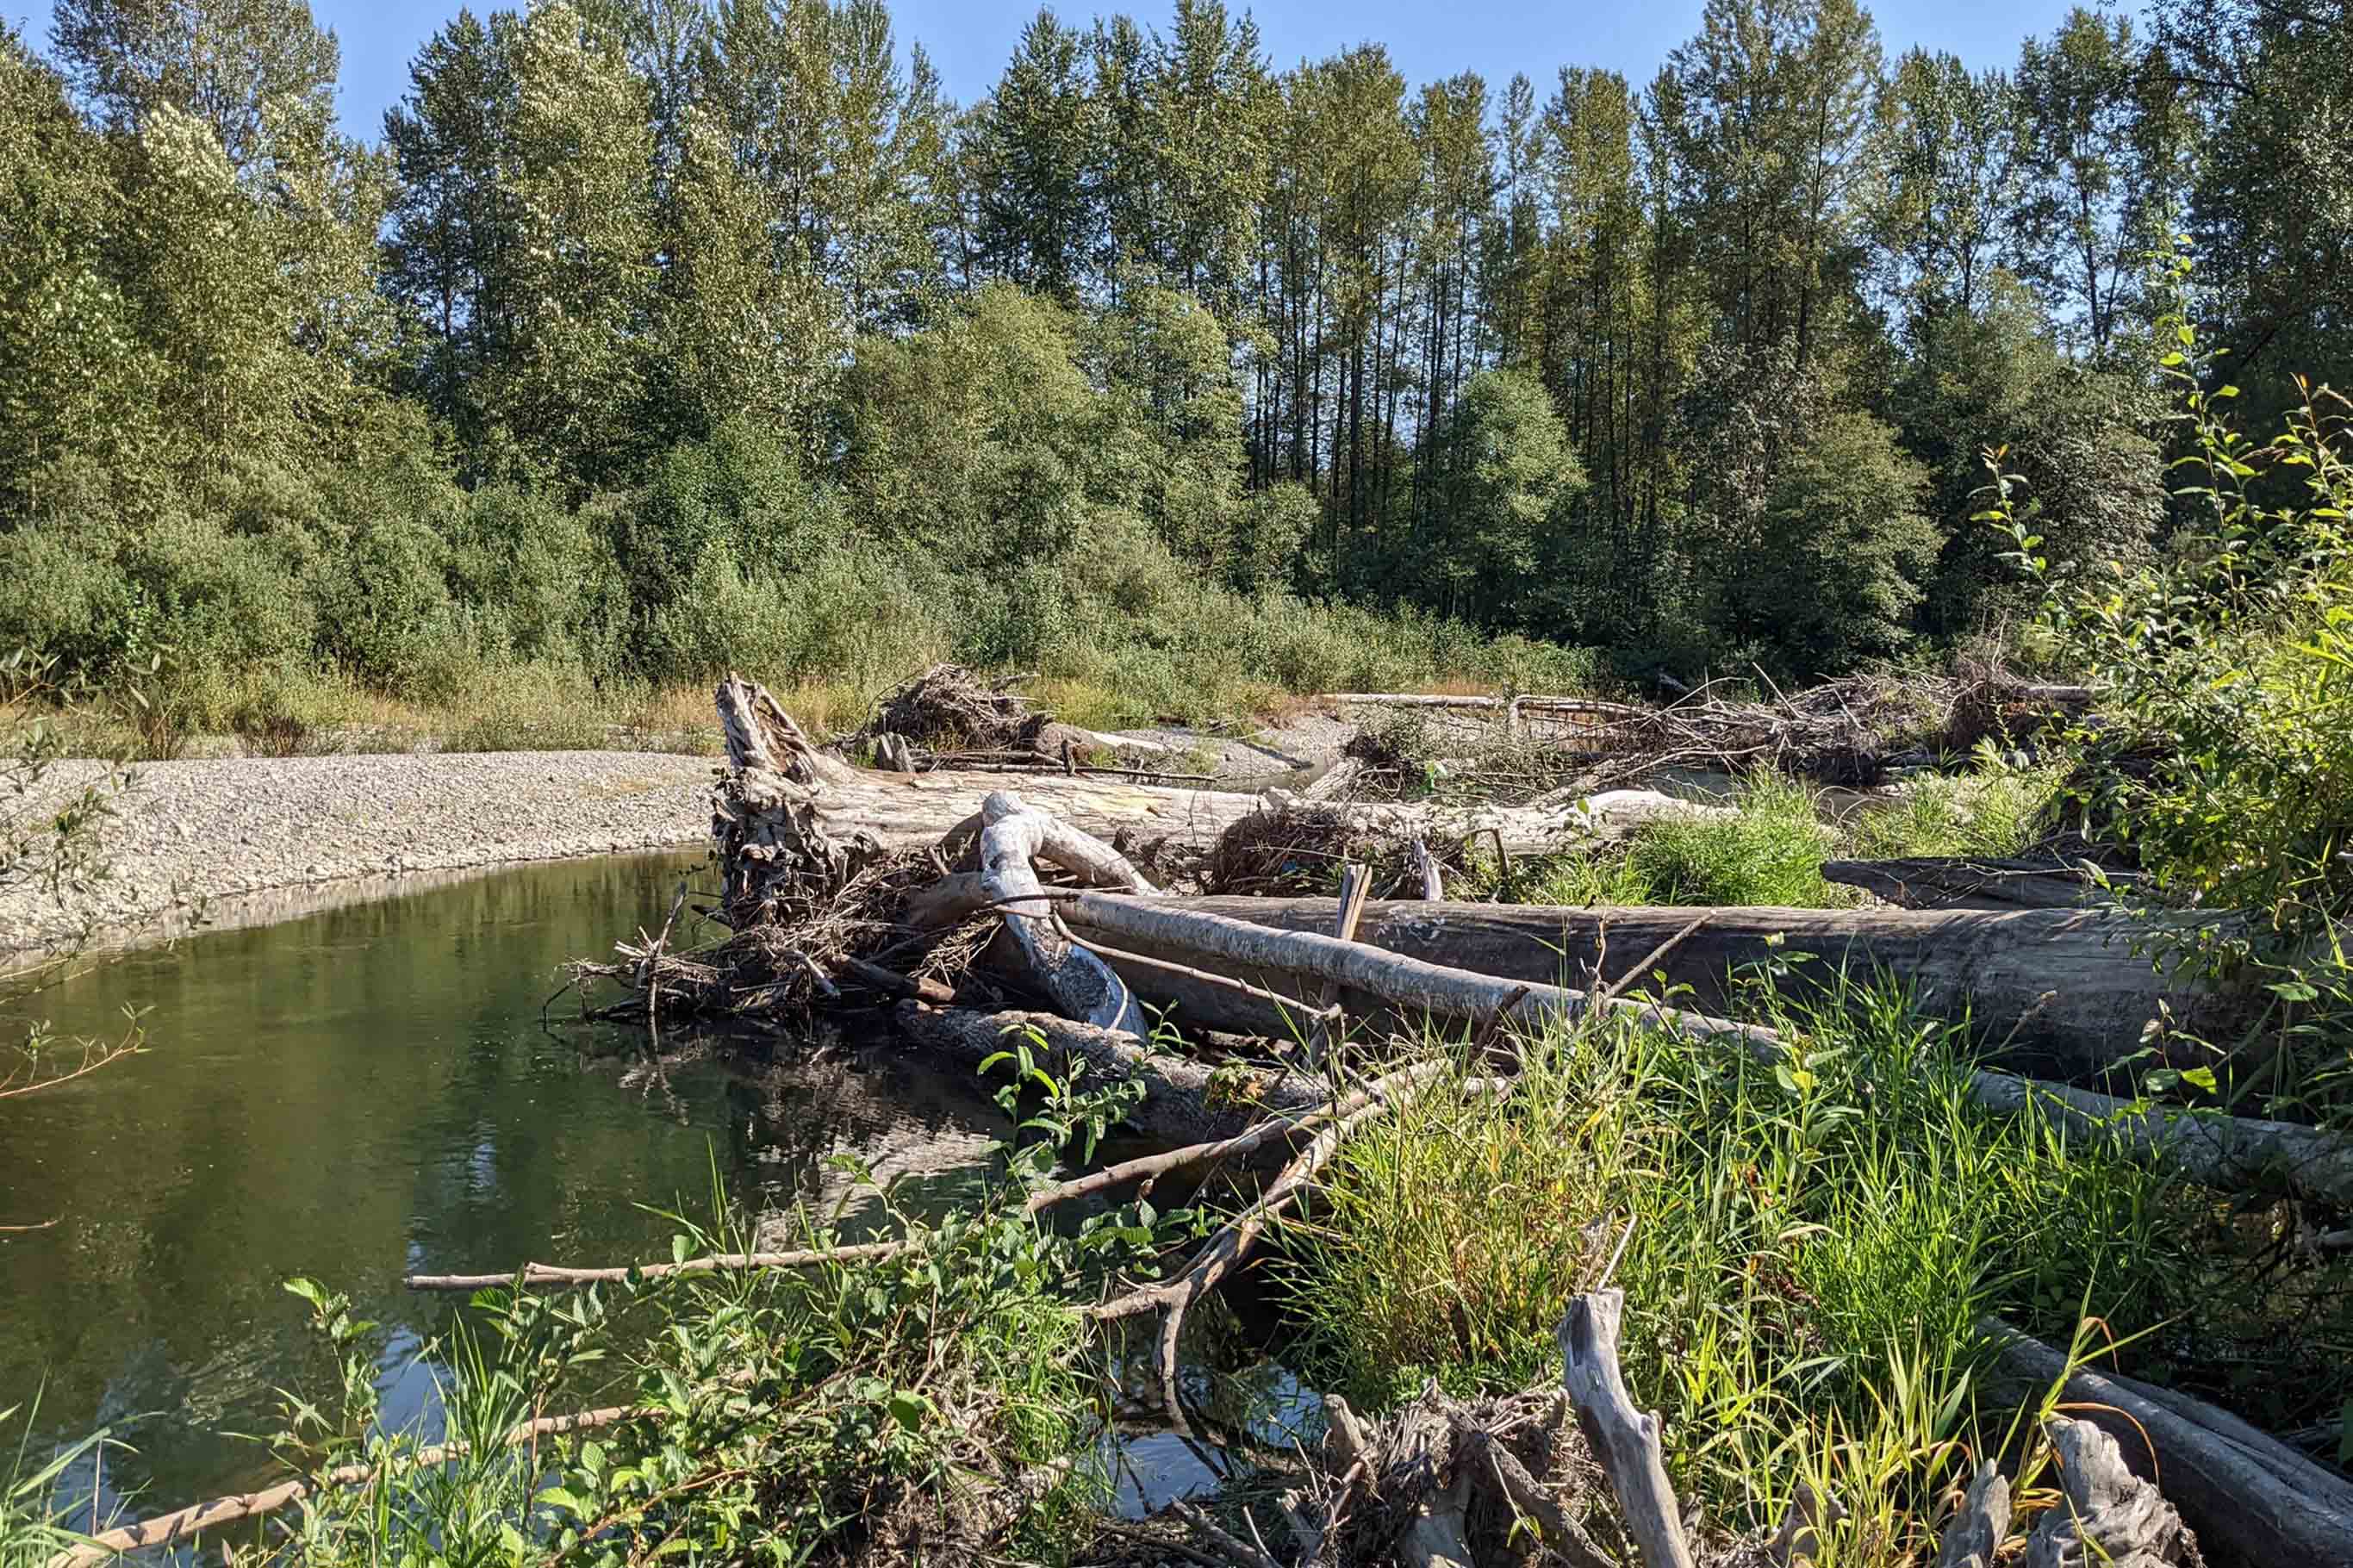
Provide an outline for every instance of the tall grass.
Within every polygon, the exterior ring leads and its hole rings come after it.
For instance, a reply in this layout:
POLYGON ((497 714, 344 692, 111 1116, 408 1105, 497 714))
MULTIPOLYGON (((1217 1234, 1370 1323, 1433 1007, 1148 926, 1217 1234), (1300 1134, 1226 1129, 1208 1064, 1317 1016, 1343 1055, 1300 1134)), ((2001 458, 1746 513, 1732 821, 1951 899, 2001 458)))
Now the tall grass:
POLYGON ((2048 768, 1915 779, 1889 797, 1831 815, 1806 784, 1777 776, 1754 780, 1736 799, 1736 812, 1672 817, 1643 826, 1626 844, 1595 853, 1558 857, 1530 866, 1515 882, 1516 896, 1526 901, 1569 905, 1759 905, 1816 909, 1849 908, 1861 900, 1854 889, 1827 881, 1819 869, 1825 858, 1959 856, 2006 857, 2021 853, 2042 832, 2060 775, 2048 768))
MULTIPOLYGON (((1311 1380, 1382 1405, 1434 1375, 1457 1391, 1523 1387, 1557 1375, 1554 1330, 1570 1296, 1596 1284, 1622 1238, 1614 1280, 1628 1295, 1627 1373, 1641 1404, 1663 1408, 1669 1463, 1712 1519, 1769 1530, 1799 1478, 1836 1492, 1851 1511, 1827 1542, 1820 1563, 1902 1563, 1932 1550, 1933 1499, 2006 1440, 2018 1407, 1982 1384, 1976 1322, 1989 1312, 2064 1343, 2085 1310, 2123 1333, 2153 1327, 2185 1310, 2238 1315, 2235 1332, 2257 1327, 2252 1297, 2222 1287, 2234 1250, 2200 1195, 2109 1153, 1976 1110, 1946 1029, 1918 1020, 1894 989, 1840 986, 1815 1008, 1758 999, 1793 1048, 1771 1065, 1637 1028, 1551 1034, 1528 1045, 1525 1076, 1508 1100, 1425 1096, 1350 1142, 1313 1215, 1292 1227, 1291 1293, 1311 1380)), ((2327 1347, 2353 1314, 2338 1307, 2330 1328, 2280 1337, 2269 1382, 2313 1412, 2342 1394, 2327 1347)))

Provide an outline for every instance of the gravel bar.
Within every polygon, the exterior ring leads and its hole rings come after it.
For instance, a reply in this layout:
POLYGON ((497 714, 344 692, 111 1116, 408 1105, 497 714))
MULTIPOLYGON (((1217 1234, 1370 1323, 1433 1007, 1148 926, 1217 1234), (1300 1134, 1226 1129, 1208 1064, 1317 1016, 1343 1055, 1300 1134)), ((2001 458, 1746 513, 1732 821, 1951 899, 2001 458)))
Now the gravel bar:
MULTIPOLYGON (((100 839, 113 873, 65 917, 35 888, 0 890, 0 952, 36 947, 90 919, 111 930, 151 923, 193 902, 344 880, 707 843, 713 759, 653 752, 554 752, 397 754, 191 761, 137 764, 100 839)), ((100 763, 61 763, 44 780, 44 790, 70 791, 104 773, 100 763)))

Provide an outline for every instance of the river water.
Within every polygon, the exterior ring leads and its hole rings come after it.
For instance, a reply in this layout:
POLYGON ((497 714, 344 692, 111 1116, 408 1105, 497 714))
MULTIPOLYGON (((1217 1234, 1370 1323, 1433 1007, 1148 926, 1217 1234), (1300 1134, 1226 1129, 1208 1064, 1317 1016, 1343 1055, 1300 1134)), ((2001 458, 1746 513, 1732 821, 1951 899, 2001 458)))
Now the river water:
POLYGON ((387 1415, 399 1420, 427 1409, 433 1375, 416 1352, 447 1326, 457 1302, 403 1290, 405 1272, 503 1271, 522 1260, 606 1263, 668 1257, 675 1224, 652 1207, 708 1218, 718 1193, 739 1215, 845 1202, 849 1183, 828 1157, 854 1152, 923 1205, 965 1191, 1004 1124, 976 1083, 841 1047, 812 1065, 746 1070, 691 1044, 654 1064, 638 1032, 542 1020, 559 965, 659 921, 697 858, 660 854, 512 869, 258 927, 206 932, 84 973, 0 1016, 11 1037, 39 1017, 63 1036, 120 1036, 126 1005, 146 1008, 147 1052, 41 1094, 0 1101, 0 1407, 23 1406, 0 1430, 13 1449, 33 1403, 32 1453, 104 1426, 131 1448, 104 1458, 101 1512, 135 1490, 141 1512, 237 1489, 273 1473, 260 1447, 226 1435, 274 1431, 278 1387, 328 1394, 333 1373, 306 1332, 306 1307, 281 1288, 297 1275, 352 1295, 356 1315, 375 1321, 387 1415))

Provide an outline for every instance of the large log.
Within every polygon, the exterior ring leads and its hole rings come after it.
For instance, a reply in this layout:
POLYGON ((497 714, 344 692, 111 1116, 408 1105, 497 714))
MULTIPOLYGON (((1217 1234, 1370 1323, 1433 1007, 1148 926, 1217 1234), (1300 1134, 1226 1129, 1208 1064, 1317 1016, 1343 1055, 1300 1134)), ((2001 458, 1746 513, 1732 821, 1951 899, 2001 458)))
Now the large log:
POLYGON ((2353 1485, 2237 1419, 2191 1398, 2071 1363, 2064 1352, 1990 1320, 1980 1326, 2000 1351, 1993 1379, 2039 1392, 2064 1381, 2061 1396, 2070 1410, 2109 1434, 2134 1473, 2157 1480, 2196 1532, 2209 1563, 2263 1568, 2290 1564, 2353 1568, 2353 1485))
MULTIPOLYGON (((2045 859, 2011 859, 1945 857, 1871 860, 1829 860, 1820 869, 1827 881, 1857 887, 1904 908, 1982 910, 2091 908, 2108 903, 2110 896, 2086 870, 2045 859)), ((2138 879, 2118 873, 2115 881, 2128 884, 2138 879)))
MULTIPOLYGON (((1383 950, 1362 940, 1345 940, 1315 931, 1286 930, 1202 908, 1213 900, 1147 899, 1071 891, 1058 903, 1060 917, 1086 942, 1097 933, 1132 953, 1180 950, 1196 954, 1201 966, 1229 974, 1276 976, 1293 995, 1333 983, 1370 1001, 1369 1010, 1489 1026, 1511 1021, 1536 1027, 1552 1022, 1577 1024, 1598 1005, 1651 1021, 1689 1037, 1736 1041, 1757 1049, 1777 1049, 1779 1042, 1772 1031, 1652 1003, 1600 998, 1571 986, 1507 978, 1383 950)), ((1136 988, 1181 986, 1188 997, 1213 990, 1239 1012, 1289 1028, 1303 1019, 1274 1016, 1268 1004, 1225 987, 1203 987, 1158 968, 1133 967, 1133 973, 1151 977, 1136 988)), ((1105 951, 1115 970, 1124 963, 1121 953, 1105 951)))
MULTIPOLYGON (((1811 910, 1758 907, 1720 909, 1657 965, 1671 984, 1693 988, 1678 1005, 1716 1016, 1737 1012, 1726 976, 1770 963, 1783 966, 1786 985, 1813 985, 1845 968, 1860 975, 1883 970, 1911 985, 1931 1016, 1968 1020, 1976 1036, 2023 1067, 2072 1078, 2094 1075, 2140 1048, 2145 1029, 2166 1007, 2178 1026, 2211 1038, 2229 1038, 2242 1004, 2160 974, 2152 960, 2131 951, 2147 928, 2121 915, 2090 911, 1811 910)), ((1395 953, 1521 983, 1585 984, 1598 967, 1610 982, 1685 925, 1694 910, 1671 908, 1593 908, 1379 900, 1367 904, 1356 940, 1395 953)), ((1306 933, 1333 930, 1336 900, 1214 897, 1159 900, 1160 905, 1306 933)), ((1150 1000, 1176 1004, 1187 1022, 1246 1033, 1282 1027, 1268 1007, 1130 973, 1122 976, 1150 1000)), ((1177 962, 1199 963, 1199 951, 1129 941, 1117 945, 1177 962)), ((1343 994, 1343 1004, 1359 1016, 1380 1011, 1374 997, 1343 994)), ((1078 935, 1088 936, 1086 906, 1063 910, 1078 935)), ((1271 973, 1250 976, 1280 992, 1307 994, 1271 973)))

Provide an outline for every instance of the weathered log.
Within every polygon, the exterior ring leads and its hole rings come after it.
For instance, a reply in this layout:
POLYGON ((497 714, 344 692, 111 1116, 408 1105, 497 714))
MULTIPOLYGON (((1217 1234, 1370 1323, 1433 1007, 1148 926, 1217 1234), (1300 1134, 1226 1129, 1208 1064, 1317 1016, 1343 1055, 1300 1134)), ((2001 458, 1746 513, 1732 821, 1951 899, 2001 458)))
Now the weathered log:
MULTIPOLYGON (((1922 858, 1877 860, 1828 860, 1820 870, 1826 881, 1860 888, 1903 908, 1915 909, 1986 910, 2097 908, 2110 902, 2109 894, 2084 868, 2061 867, 2048 860, 1951 858, 1922 858)), ((2137 879, 2122 875, 2115 879, 2129 883, 2137 879)))
POLYGON ((1626 1388, 1619 1367, 1618 1342, 1623 1291, 1609 1288, 1576 1296, 1557 1331, 1564 1360, 1564 1387, 1575 1407, 1588 1448, 1608 1479, 1628 1531, 1648 1568, 1693 1568, 1694 1559, 1683 1534, 1680 1510, 1664 1469, 1659 1416, 1639 1411, 1626 1388))
POLYGON ((1981 1462, 1954 1517, 1947 1523, 1941 1537, 1936 1568, 1995 1568, 1997 1556, 2007 1537, 2013 1509, 2010 1485, 1996 1461, 1989 1459, 1981 1462))
MULTIPOLYGON (((1334 981, 1372 1002, 1366 1010, 1484 1024, 1500 1018, 1538 1026, 1554 1020, 1573 1024, 1587 1016, 1594 1002, 1584 991, 1440 964, 1370 944, 1361 931, 1355 942, 1344 942, 1317 931, 1277 928, 1246 919, 1248 906, 1275 900, 1142 900, 1080 891, 1060 902, 1059 914, 1082 937, 1100 931, 1117 945, 1158 957, 1177 950, 1193 953, 1200 964, 1282 984, 1268 988, 1291 991, 1334 981), (1244 906, 1244 919, 1209 910, 1211 904, 1244 906)), ((1777 1043, 1770 1031, 1650 1003, 1620 1000, 1609 1007, 1695 1037, 1741 1039, 1761 1047, 1777 1043)), ((1218 1010, 1251 1017, 1238 1032, 1266 1032, 1262 1003, 1206 988, 1181 988, 1191 1001, 1216 994, 1218 1010)), ((1164 976, 1129 982, 1146 986, 1145 994, 1181 989, 1164 976)), ((1322 924, 1335 919, 1335 900, 1280 900, 1324 905, 1322 924)), ((1198 1007, 1189 1022, 1221 1026, 1198 1007)))
POLYGON ((2134 1474, 2124 1463, 2116 1440, 2093 1422, 2058 1418, 2050 1423, 2050 1436, 2059 1458, 2063 1502, 2045 1514, 2028 1541, 2022 1561, 2024 1568, 2202 1568, 2196 1543, 2178 1513, 2151 1482, 2134 1474))
MULTIPOLYGON (((1736 1008, 1729 974, 1774 965, 1783 986, 1802 991, 1835 978, 1842 967, 1862 977, 1883 970, 1910 986, 1927 1015, 1969 1023, 1976 1036, 2023 1067, 2074 1077, 2094 1075, 2142 1047, 2145 1031, 2164 1011, 2178 1026, 2211 1038, 2229 1038, 2246 1004, 2164 974, 2131 947, 2147 927, 2125 916, 2086 911, 1806 910, 1759 907, 1721 909, 1660 963, 1670 985, 1692 987, 1683 1006, 1719 1016, 1736 1008)), ((1668 908, 1595 908, 1377 900, 1367 905, 1356 941, 1389 952, 1514 981, 1574 983, 1591 973, 1606 954, 1646 953, 1673 934, 1695 911, 1668 908)), ((1330 931, 1336 912, 1335 900, 1215 897, 1161 900, 1160 907, 1240 920, 1291 932, 1330 931)), ((1176 1000, 1187 1020, 1243 1033, 1268 1032, 1273 1020, 1198 994, 1147 988, 1154 1000, 1176 1000)), ((1186 962, 1186 948, 1127 942, 1134 951, 1186 962)), ((1088 907, 1073 904, 1061 912, 1082 936, 1087 935, 1088 907)), ((1341 999, 1354 1016, 1372 1011, 1379 998, 1361 994, 1341 999)), ((1275 990, 1295 989, 1269 976, 1257 977, 1275 990)))
POLYGON ((1089 884, 1149 894, 1156 890, 1125 858, 1100 840, 1025 804, 1018 795, 998 790, 983 800, 979 890, 1002 910, 1005 925, 1023 960, 1028 978, 1046 992, 1066 1016, 1103 1027, 1143 1035, 1146 1023, 1126 985, 1102 959, 1072 941, 1055 921, 1032 862, 1042 859, 1069 870, 1089 884))
POLYGON ((2162 1400, 2150 1397, 2146 1385, 2085 1367, 2073 1367, 2063 1353, 1998 1321, 1987 1321, 1979 1328, 2000 1350, 1994 1376, 2041 1390, 2063 1383, 2062 1400, 2116 1439, 2126 1464, 2138 1475, 2160 1479, 2168 1498, 2193 1528, 2209 1562, 2258 1568, 2291 1563, 2353 1568, 2353 1485, 2233 1417, 2170 1390, 2162 1400))
POLYGON ((1981 1071, 1972 1077, 1970 1096, 1988 1110, 2044 1117, 2080 1137, 2112 1140, 2127 1152, 2162 1164, 2203 1185, 2225 1191, 2282 1191, 2342 1206, 2353 1206, 2353 1141, 2309 1126, 2129 1101, 2086 1090, 1981 1071))
POLYGON ((1135 1131, 1155 1140, 1183 1143, 1235 1137, 1268 1113, 1298 1114, 1327 1100, 1327 1086, 1303 1075, 1278 1070, 1229 1072, 1221 1083, 1215 1068, 1187 1057, 1154 1051, 1134 1035, 1074 1022, 1050 1014, 1013 1012, 993 1014, 905 1002, 895 1009, 892 1019, 900 1032, 915 1044, 971 1069, 1008 1048, 1009 1034, 1034 1030, 1056 1065, 1082 1062, 1094 1079, 1136 1079, 1145 1086, 1145 1099, 1129 1119, 1135 1131))

